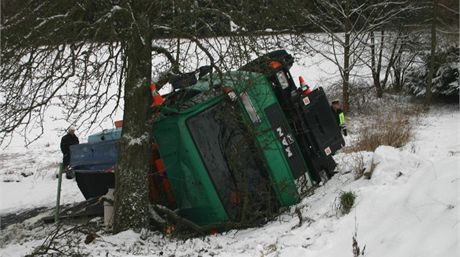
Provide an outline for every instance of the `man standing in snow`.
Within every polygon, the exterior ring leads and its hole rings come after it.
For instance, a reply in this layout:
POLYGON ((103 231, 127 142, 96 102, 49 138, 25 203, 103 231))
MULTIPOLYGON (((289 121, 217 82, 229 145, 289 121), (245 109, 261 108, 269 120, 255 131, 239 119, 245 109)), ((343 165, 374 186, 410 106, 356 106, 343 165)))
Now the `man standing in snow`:
POLYGON ((347 131, 345 123, 345 118, 343 110, 341 109, 341 105, 339 100, 335 100, 331 102, 331 109, 336 119, 337 124, 339 127, 344 136, 347 136, 347 131))
POLYGON ((66 135, 62 137, 60 145, 61 152, 63 153, 63 168, 66 172, 66 177, 67 179, 71 179, 73 178, 73 174, 69 171, 70 157, 71 159, 70 152, 70 146, 72 145, 79 144, 79 140, 77 136, 75 134, 75 128, 71 126, 68 130, 66 135))

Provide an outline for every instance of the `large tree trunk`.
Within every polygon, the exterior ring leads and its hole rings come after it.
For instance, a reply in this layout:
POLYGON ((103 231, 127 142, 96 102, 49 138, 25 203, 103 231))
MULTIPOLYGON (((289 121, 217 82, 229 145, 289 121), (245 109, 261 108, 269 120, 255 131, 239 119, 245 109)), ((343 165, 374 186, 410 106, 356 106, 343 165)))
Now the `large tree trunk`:
POLYGON ((150 135, 151 125, 149 121, 150 92, 148 86, 150 82, 151 70, 151 48, 148 33, 141 35, 134 33, 127 45, 126 56, 127 54, 127 72, 124 90, 124 109, 122 137, 120 141, 120 154, 115 175, 116 184, 115 193, 115 207, 114 232, 118 232, 132 228, 137 229, 148 226, 148 185, 147 174, 149 167, 150 135))
POLYGON ((431 27, 431 50, 428 76, 427 81, 426 91, 425 98, 425 104, 429 105, 430 103, 431 105, 432 95, 432 81, 434 76, 436 47, 436 30, 437 8, 437 0, 433 0, 432 16, 431 27))

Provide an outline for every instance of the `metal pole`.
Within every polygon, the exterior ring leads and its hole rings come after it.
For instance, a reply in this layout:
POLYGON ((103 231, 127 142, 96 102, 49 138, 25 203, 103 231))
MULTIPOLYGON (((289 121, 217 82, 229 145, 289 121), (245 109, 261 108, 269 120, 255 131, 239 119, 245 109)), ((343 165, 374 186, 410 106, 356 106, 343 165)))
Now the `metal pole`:
POLYGON ((59 222, 60 204, 61 185, 62 181, 63 165, 63 163, 62 162, 59 167, 58 178, 57 196, 56 202, 55 215, 55 223, 57 223, 59 222))

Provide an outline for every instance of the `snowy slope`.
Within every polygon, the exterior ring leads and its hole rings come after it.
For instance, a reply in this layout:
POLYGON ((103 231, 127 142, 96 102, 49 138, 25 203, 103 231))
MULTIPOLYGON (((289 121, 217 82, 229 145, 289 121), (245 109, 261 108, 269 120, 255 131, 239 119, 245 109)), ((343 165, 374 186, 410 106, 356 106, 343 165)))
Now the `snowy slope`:
MULTIPOLYGON (((305 220, 302 226, 296 227, 299 221, 293 210, 260 228, 232 231, 217 235, 183 241, 165 238, 156 232, 147 232, 143 235, 129 231, 115 235, 103 234, 92 243, 87 245, 80 243, 79 250, 94 256, 271 256, 289 257, 294 256, 352 256, 352 235, 356 233, 358 243, 361 249, 365 247, 364 256, 421 257, 459 257, 460 213, 460 114, 457 106, 433 108, 426 116, 422 117, 416 127, 416 135, 413 141, 401 150, 381 145, 374 153, 362 153, 365 164, 373 163, 375 168, 372 178, 355 180, 349 170, 357 160, 351 154, 338 154, 337 159, 341 173, 335 176, 323 186, 317 189, 314 195, 306 198, 298 205, 305 220), (338 195, 345 191, 353 191, 357 196, 356 205, 348 215, 342 215, 337 209, 338 195)), ((19 182, 1 182, 2 212, 27 208, 31 206, 52 205, 55 195, 55 184, 52 168, 59 159, 59 152, 45 149, 34 149, 31 155, 20 152, 0 158, 0 166, 12 171, 14 165, 6 164, 12 162, 25 171, 34 171, 34 175, 24 178, 19 182), (31 158, 35 164, 27 163, 31 158)), ((31 240, 24 242, 18 239, 0 248, 0 256, 22 256, 30 252, 33 247, 39 245, 43 240, 31 240)), ((63 189, 65 201, 80 201, 81 197, 72 181, 65 181, 63 189)), ((26 233, 47 235, 50 229, 39 228, 26 233)), ((4 174, 2 168, 2 178, 13 175, 4 174)))
MULTIPOLYGON (((0 214, 11 213, 19 210, 30 209, 36 207, 49 206, 53 206, 56 200, 57 184, 57 180, 55 175, 58 171, 58 166, 62 159, 62 155, 55 144, 51 146, 39 145, 28 149, 20 148, 13 148, 0 154, 0 214)), ((68 203, 84 200, 74 180, 63 179, 62 203, 68 203)))

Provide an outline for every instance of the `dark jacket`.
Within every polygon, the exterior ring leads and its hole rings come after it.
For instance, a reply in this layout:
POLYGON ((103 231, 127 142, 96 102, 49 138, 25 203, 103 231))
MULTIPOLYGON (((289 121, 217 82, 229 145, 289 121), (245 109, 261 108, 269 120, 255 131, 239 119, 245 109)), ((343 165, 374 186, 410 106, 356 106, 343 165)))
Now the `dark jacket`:
POLYGON ((70 152, 69 146, 76 144, 79 144, 79 140, 77 136, 73 134, 69 134, 69 133, 62 137, 60 145, 61 152, 65 155, 69 154, 70 152))

